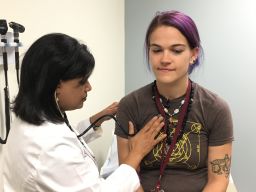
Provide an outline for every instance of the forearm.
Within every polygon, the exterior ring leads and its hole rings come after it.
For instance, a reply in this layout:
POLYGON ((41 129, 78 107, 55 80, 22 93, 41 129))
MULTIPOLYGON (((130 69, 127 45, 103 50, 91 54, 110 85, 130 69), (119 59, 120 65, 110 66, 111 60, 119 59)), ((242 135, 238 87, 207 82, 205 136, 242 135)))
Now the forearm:
POLYGON ((105 121, 110 119, 111 118, 105 115, 115 115, 118 107, 118 102, 115 102, 113 103, 101 111, 97 113, 90 117, 90 123, 94 123, 96 120, 100 118, 102 119, 97 121, 95 125, 97 126, 101 126, 101 124, 105 121), (100 117, 103 117, 104 115, 105 117, 103 118, 100 117))
MULTIPOLYGON (((132 167, 138 172, 139 168, 139 165, 143 157, 139 157, 136 155, 128 154, 126 159, 125 160, 124 159, 122 163, 130 165, 132 167), (136 158, 133 157, 138 157, 136 158)), ((141 185, 136 191, 137 192, 144 192, 143 188, 142 187, 141 185)))
MULTIPOLYGON (((95 122, 96 120, 102 116, 101 113, 98 113, 94 115, 89 118, 91 124, 95 122)), ((102 122, 103 124, 104 119, 105 118, 102 119, 98 121, 97 121, 95 125, 97 126, 101 126, 102 122)))
POLYGON ((208 151, 208 181, 203 191, 204 192, 208 192, 212 191, 217 192, 225 192, 227 189, 229 181, 230 170, 231 164, 231 155, 232 143, 228 143, 220 146, 209 146, 208 151))
POLYGON ((136 170, 138 169, 136 168, 138 168, 141 161, 143 157, 144 156, 142 156, 139 154, 137 154, 129 153, 126 158, 122 163, 126 164, 132 167, 136 170))
MULTIPOLYGON (((95 130, 92 128, 81 137, 82 138, 83 138, 86 143, 88 143, 102 136, 103 131, 100 127, 96 130, 95 130)), ((90 120, 88 119, 86 119, 78 123, 77 127, 76 125, 76 129, 80 135, 82 133, 90 126, 90 120)))

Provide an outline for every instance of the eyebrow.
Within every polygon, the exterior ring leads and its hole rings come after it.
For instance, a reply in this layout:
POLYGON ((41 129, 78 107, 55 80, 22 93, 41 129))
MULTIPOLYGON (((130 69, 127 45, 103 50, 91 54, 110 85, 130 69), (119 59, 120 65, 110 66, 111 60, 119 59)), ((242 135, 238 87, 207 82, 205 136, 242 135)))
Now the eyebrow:
MULTIPOLYGON (((179 47, 180 46, 185 47, 185 45, 183 44, 174 44, 169 47, 179 47)), ((152 46, 159 47, 163 47, 157 44, 153 43, 148 46, 150 47, 154 47, 152 46)))

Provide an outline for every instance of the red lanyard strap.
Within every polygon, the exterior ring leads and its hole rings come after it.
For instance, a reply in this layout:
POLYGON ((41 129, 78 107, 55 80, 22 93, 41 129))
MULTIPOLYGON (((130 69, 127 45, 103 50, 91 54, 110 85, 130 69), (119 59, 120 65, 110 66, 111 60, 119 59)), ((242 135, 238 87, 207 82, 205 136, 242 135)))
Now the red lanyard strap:
MULTIPOLYGON (((168 163, 170 157, 173 151, 177 141, 177 139, 181 131, 185 117, 187 113, 188 109, 192 85, 190 79, 189 81, 186 93, 184 105, 182 106, 181 111, 179 114, 177 127, 176 127, 175 131, 171 144, 167 153, 165 157, 164 152, 166 144, 166 138, 163 144, 164 146, 162 150, 162 158, 160 166, 160 173, 159 178, 156 185, 156 190, 160 190, 160 185, 161 179, 164 173, 164 171, 168 163)), ((160 101, 160 95, 158 91, 156 85, 155 88, 155 92, 156 96, 155 100, 157 107, 159 111, 166 121, 167 121, 165 111, 164 113, 164 109, 160 101)), ((165 121, 164 129, 166 131, 168 127, 167 128, 167 124, 165 121)))

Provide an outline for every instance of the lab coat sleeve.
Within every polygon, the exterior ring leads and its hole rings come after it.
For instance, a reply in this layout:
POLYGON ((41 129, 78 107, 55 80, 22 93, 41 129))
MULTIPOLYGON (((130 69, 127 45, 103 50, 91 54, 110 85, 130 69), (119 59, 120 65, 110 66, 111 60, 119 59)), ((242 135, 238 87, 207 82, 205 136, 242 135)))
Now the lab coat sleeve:
MULTIPOLYGON (((99 127, 95 130, 92 128, 83 136, 82 137, 86 143, 89 143, 94 140, 102 136, 103 131, 101 127, 99 127)), ((76 129, 79 133, 79 134, 81 133, 91 125, 90 121, 88 120, 90 119, 85 119, 87 120, 84 120, 78 123, 78 126, 77 124, 76 129)))
POLYGON ((102 167, 101 168, 100 172, 101 176, 105 178, 107 177, 114 171, 119 167, 118 157, 117 148, 117 142, 116 137, 113 133, 112 141, 111 145, 108 151, 107 157, 102 167))
MULTIPOLYGON (((136 171, 132 167, 128 166, 130 165, 122 164, 105 180, 109 188, 110 189, 105 191, 113 191, 113 189, 115 188, 115 191, 130 192, 136 191, 139 187, 140 185, 139 178, 136 171), (114 188, 113 187, 113 186, 116 186, 114 188)), ((104 188, 107 189, 107 188, 108 187, 104 188)))
POLYGON ((29 182, 36 187, 36 191, 41 192, 61 191, 70 192, 132 192, 136 190, 139 186, 139 179, 135 169, 134 169, 128 165, 123 164, 114 172, 106 179, 100 178, 99 174, 98 169, 92 158, 88 155, 88 151, 82 152, 81 154, 81 148, 77 146, 77 142, 76 138, 60 138, 60 141, 47 141, 52 143, 46 151, 41 154, 40 158, 40 163, 37 164, 37 171, 33 174, 36 179, 29 182))

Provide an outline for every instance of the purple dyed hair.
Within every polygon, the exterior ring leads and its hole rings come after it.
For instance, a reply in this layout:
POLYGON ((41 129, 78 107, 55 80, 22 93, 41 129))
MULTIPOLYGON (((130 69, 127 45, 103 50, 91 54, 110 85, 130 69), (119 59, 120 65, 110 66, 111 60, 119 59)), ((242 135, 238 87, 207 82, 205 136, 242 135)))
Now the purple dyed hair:
POLYGON ((191 64, 189 70, 188 69, 189 74, 193 71, 194 67, 198 66, 200 63, 200 58, 202 57, 203 51, 200 42, 200 37, 196 26, 193 20, 188 16, 181 12, 177 11, 166 11, 162 12, 158 12, 151 22, 147 30, 145 40, 145 48, 146 58, 149 66, 149 57, 150 37, 151 35, 156 28, 160 26, 169 26, 173 27, 177 29, 184 35, 188 42, 190 49, 199 48, 199 55, 192 66, 191 64))

